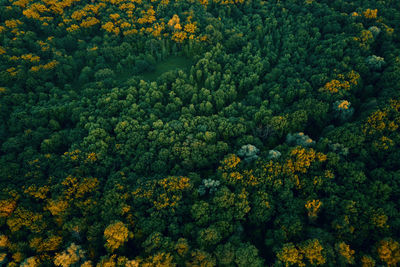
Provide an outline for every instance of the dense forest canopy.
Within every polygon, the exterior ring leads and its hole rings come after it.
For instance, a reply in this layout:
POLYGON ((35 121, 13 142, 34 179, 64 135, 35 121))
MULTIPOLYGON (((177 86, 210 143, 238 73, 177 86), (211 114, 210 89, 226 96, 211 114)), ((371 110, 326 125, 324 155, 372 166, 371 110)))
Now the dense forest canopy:
POLYGON ((1 0, 0 8, 0 266, 205 266, 400 266, 400 6, 396 0, 270 0, 1 0))

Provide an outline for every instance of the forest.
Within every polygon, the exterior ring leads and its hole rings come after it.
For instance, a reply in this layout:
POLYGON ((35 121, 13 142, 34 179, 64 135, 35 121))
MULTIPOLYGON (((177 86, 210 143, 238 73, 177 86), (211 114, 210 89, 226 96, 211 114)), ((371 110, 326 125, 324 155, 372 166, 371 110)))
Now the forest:
POLYGON ((199 267, 378 266, 400 266, 400 3, 394 0, 78 0, 0 0, 0 266, 15 267, 61 266, 66 267, 199 267))

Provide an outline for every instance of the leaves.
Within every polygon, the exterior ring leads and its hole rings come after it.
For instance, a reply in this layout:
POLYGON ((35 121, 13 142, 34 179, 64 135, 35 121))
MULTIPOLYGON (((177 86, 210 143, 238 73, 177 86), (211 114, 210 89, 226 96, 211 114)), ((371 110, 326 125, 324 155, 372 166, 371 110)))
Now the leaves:
POLYGON ((119 248, 127 241, 128 237, 129 230, 128 229, 122 222, 118 221, 106 227, 104 231, 104 237, 106 241, 105 247, 111 251, 112 252, 117 249, 119 248))
POLYGON ((398 29, 395 18, 400 16, 395 1, 323 1, 159 0, 113 0, 93 1, 69 0, 11 0, 1 5, 0 88, 0 265, 20 266, 227 266, 354 265, 373 266, 377 264, 396 266, 399 262, 397 234, 400 226, 398 203, 399 185, 399 86, 398 29))

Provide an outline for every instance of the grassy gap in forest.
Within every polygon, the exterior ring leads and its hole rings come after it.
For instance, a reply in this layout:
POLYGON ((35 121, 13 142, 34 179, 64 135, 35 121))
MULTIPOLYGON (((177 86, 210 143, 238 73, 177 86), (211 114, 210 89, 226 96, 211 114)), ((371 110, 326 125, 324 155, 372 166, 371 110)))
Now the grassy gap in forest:
POLYGON ((147 81, 155 81, 159 76, 168 71, 180 69, 185 71, 189 69, 192 64, 192 63, 191 59, 183 56, 177 55, 179 56, 171 56, 160 62, 158 62, 155 66, 154 70, 145 72, 140 74, 139 77, 147 81))

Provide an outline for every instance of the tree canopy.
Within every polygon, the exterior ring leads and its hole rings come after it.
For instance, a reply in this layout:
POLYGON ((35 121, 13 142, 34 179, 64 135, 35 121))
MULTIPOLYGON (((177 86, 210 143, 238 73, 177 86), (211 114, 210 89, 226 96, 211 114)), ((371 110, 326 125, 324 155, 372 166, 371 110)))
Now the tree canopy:
POLYGON ((397 1, 259 0, 9 0, 0 4, 0 266, 316 266, 396 266, 400 264, 400 9, 397 1))

